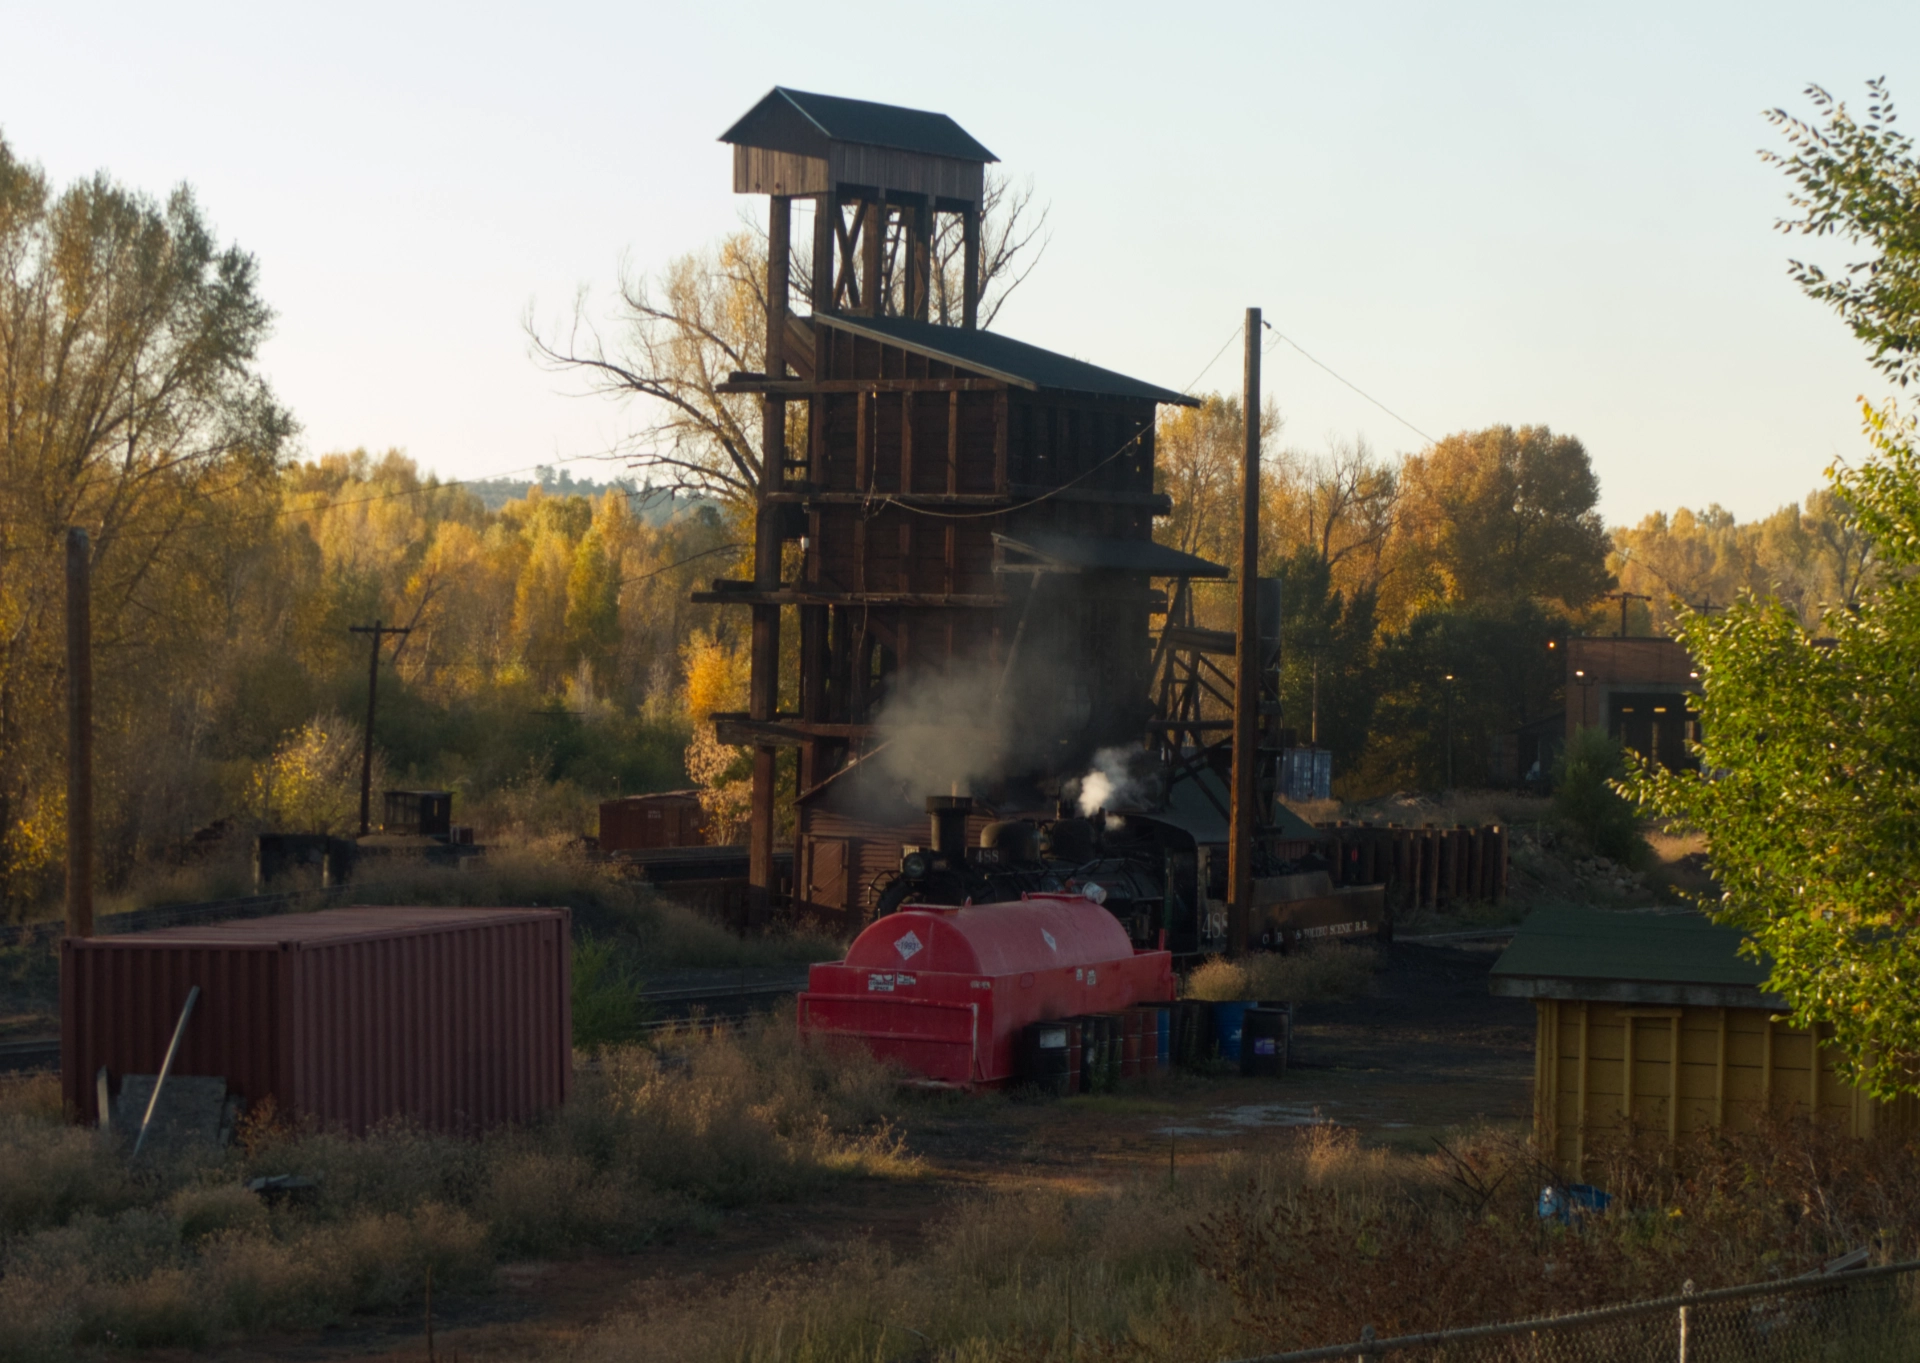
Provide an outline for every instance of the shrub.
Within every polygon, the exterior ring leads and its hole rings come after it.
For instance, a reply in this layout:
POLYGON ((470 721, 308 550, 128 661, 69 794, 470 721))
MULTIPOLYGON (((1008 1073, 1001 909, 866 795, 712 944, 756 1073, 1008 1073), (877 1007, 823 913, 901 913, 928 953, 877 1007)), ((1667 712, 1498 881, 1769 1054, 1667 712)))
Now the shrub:
POLYGON ((629 962, 628 955, 606 940, 586 936, 576 941, 573 951, 571 1008, 574 1046, 591 1051, 612 1044, 629 1043, 640 1039, 649 1010, 629 962))
POLYGON ((1336 942, 1309 945, 1290 953, 1257 952, 1233 960, 1217 957, 1207 960, 1187 977, 1185 993, 1190 998, 1213 1001, 1262 1000, 1308 1003, 1334 1002, 1359 996, 1367 989, 1378 960, 1372 947, 1336 942))
POLYGON ((1553 806, 1556 817, 1597 853, 1632 867, 1644 863, 1647 847, 1639 832, 1636 809, 1613 785, 1627 775, 1626 749, 1599 728, 1587 727, 1577 730, 1556 766, 1553 806))

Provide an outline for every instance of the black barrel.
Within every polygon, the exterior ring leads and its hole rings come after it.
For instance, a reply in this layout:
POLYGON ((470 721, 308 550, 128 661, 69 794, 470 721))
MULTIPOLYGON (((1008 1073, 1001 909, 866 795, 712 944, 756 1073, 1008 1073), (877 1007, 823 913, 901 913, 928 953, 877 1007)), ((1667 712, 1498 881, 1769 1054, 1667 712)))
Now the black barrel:
POLYGON ((1087 1015, 1079 1019, 1081 1042, 1080 1069, 1080 1091, 1087 1094, 1097 1091, 1101 1088, 1102 1056, 1100 1021, 1097 1016, 1087 1015))
POLYGON ((1105 1086, 1109 1092, 1118 1088, 1123 1072, 1126 1024, 1127 1020, 1124 1014, 1104 1014, 1103 1018, 1107 1040, 1107 1049, 1104 1057, 1106 1069, 1105 1086))
POLYGON ((1285 1052, 1287 1064, 1291 1066, 1294 1062, 1294 1006, 1291 1002, 1262 1000, 1255 1005, 1264 1009, 1280 1011, 1286 1015, 1286 1045, 1285 1052))
POLYGON ((1072 1064, 1068 1049, 1069 1031, 1067 1024, 1061 1021, 1044 1021, 1030 1024, 1022 1030, 1022 1080, 1048 1096, 1066 1096, 1072 1064))
POLYGON ((1244 1015, 1240 1055, 1241 1074, 1250 1076, 1279 1078, 1284 1075, 1286 1069, 1289 1020, 1287 1013, 1277 1009, 1257 1005, 1247 1009, 1244 1015))
POLYGON ((1212 1057, 1214 1039, 1213 1034, 1212 1005, 1206 1001, 1188 999, 1179 1001, 1175 1022, 1177 1041, 1175 1049, 1175 1063, 1190 1068, 1201 1066, 1212 1057))

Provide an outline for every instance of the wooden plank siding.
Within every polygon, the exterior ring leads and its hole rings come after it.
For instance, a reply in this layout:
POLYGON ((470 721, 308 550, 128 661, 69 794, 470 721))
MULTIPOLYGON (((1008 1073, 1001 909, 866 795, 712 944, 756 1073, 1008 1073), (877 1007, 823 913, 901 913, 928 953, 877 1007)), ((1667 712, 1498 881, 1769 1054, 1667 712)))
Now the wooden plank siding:
MULTIPOLYGON (((779 495, 804 506, 808 540, 798 586, 845 596, 819 626, 817 676, 804 687, 806 718, 825 724, 871 723, 876 697, 897 693, 903 677, 1003 667, 1030 579, 995 575, 994 534, 1042 533, 1152 540, 1154 402, 1018 387, 839 327, 813 326, 813 378, 792 391, 809 404, 807 477, 779 495)), ((1071 660, 1059 689, 1064 707, 1083 709, 1094 729, 1134 723, 1149 686, 1153 602, 1145 579, 1066 573, 1050 577, 1023 634, 1022 657, 1071 660)), ((898 870, 901 848, 925 842, 925 823, 875 823, 852 817, 825 794, 799 802, 795 878, 799 911, 858 925, 873 908, 868 890, 877 876, 898 870)), ((850 753, 848 741, 822 739, 803 764, 812 784, 824 781, 850 753)), ((1090 733, 1099 743, 1138 742, 1138 730, 1090 733)))
POLYGON ((1912 1099, 1889 1105, 1874 1102, 1845 1084, 1837 1072, 1837 1053, 1763 1008, 1628 1005, 1582 1000, 1537 999, 1535 1122, 1538 1145, 1558 1167, 1577 1177, 1599 1147, 1626 1142, 1653 1154, 1703 1130, 1751 1131, 1766 1117, 1812 1116, 1860 1136, 1882 1129, 1913 1130, 1918 1112, 1912 1099))

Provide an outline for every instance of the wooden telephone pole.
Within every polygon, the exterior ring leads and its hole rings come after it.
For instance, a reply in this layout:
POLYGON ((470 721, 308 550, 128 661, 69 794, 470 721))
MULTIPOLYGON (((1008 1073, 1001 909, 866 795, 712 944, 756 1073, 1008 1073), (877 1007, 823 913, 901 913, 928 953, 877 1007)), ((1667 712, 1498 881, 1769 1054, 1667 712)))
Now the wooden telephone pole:
POLYGON ((1260 378, 1262 319, 1258 307, 1246 309, 1243 399, 1245 430, 1234 715, 1228 897, 1228 950, 1234 954, 1247 950, 1250 938, 1254 835, 1261 822, 1257 805, 1258 727, 1263 663, 1259 615, 1260 378))
POLYGON ((1603 599, 1618 599, 1621 607, 1620 631, 1618 637, 1627 638, 1629 602, 1635 600, 1650 602, 1652 597, 1623 590, 1605 594, 1603 599))
POLYGON ((373 755, 379 647, 383 635, 405 636, 411 632, 411 627, 387 627, 378 618, 373 626, 350 626, 348 632, 371 635, 368 703, 365 727, 360 808, 360 837, 370 834, 371 792, 371 767, 373 755))
POLYGON ((90 937, 93 933, 93 782, 92 669, 90 613, 90 538, 85 528, 68 527, 66 538, 68 727, 67 858, 66 927, 69 936, 90 937))

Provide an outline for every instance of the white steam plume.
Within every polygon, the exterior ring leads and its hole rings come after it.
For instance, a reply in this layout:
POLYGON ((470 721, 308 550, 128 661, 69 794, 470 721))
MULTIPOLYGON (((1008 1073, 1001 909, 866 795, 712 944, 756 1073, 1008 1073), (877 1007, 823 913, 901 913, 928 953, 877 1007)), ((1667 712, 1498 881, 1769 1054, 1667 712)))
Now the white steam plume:
POLYGON ((1147 792, 1141 782, 1132 775, 1129 769, 1138 750, 1116 746, 1097 750, 1094 756, 1092 769, 1079 780, 1078 809, 1083 816, 1091 816, 1097 811, 1122 809, 1144 803, 1147 792))

